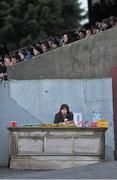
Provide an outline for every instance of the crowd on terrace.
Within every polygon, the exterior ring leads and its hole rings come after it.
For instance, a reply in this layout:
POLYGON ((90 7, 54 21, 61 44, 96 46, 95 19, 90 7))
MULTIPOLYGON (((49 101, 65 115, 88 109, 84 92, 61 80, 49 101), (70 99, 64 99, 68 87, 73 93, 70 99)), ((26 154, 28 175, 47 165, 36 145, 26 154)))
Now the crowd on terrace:
POLYGON ((16 64, 17 63, 30 60, 30 59, 34 59, 34 57, 39 55, 43 53, 45 53, 49 51, 57 48, 68 44, 82 39, 106 30, 113 27, 117 26, 117 17, 111 16, 110 18, 106 18, 104 19, 100 22, 96 22, 94 26, 85 25, 79 30, 66 32, 60 35, 55 36, 51 37, 45 41, 39 42, 37 42, 37 43, 25 48, 22 48, 13 52, 9 52, 7 48, 6 44, 1 44, 0 47, 0 80, 7 80, 7 71, 8 67, 10 67, 16 64))

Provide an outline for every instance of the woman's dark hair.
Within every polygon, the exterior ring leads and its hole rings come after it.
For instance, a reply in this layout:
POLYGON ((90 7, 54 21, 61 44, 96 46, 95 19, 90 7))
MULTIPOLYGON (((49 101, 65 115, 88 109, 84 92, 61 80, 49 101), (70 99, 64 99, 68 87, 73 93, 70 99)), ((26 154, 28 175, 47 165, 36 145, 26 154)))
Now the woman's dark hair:
POLYGON ((79 32, 83 33, 86 37, 86 28, 85 30, 83 29, 78 32, 81 33, 79 32))
POLYGON ((63 33, 65 34, 62 36, 67 35, 68 39, 67 45, 68 44, 72 42, 72 34, 71 36, 70 32, 65 32, 67 33, 63 33))
POLYGON ((66 104, 62 104, 60 108, 60 113, 62 109, 67 109, 67 113, 69 113, 69 106, 66 104))
POLYGON ((40 52, 41 55, 42 51, 43 53, 42 48, 38 45, 34 46, 33 49, 35 49, 40 52))

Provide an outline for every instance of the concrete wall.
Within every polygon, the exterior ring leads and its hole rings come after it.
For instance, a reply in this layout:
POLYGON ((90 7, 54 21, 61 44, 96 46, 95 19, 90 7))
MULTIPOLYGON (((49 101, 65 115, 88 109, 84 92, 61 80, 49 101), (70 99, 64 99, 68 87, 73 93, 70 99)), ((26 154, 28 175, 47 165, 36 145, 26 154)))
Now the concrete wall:
POLYGON ((112 96, 112 84, 111 79, 85 80, 62 80, 41 80, 21 81, 17 81, 13 80, 9 81, 9 85, 6 81, 5 83, 0 83, 0 104, 1 102, 0 111, 0 166, 6 165, 7 167, 8 161, 8 132, 6 128, 10 121, 16 120, 18 125, 25 124, 39 124, 40 122, 49 123, 53 122, 54 117, 55 113, 59 110, 59 108, 62 103, 66 103, 70 105, 71 112, 83 112, 83 119, 87 120, 91 120, 91 114, 92 110, 99 111, 109 120, 109 128, 106 134, 106 157, 108 160, 113 159, 114 142, 113 129, 113 119, 112 96))
POLYGON ((106 133, 106 157, 108 160, 113 158, 114 143, 113 128, 113 119, 112 96, 112 84, 111 79, 105 79, 83 80, 74 80, 76 79, 68 80, 63 79, 61 80, 37 80, 23 81, 19 81, 11 80, 9 86, 10 90, 10 94, 11 96, 14 100, 18 104, 24 109, 29 112, 38 119, 44 123, 52 123, 54 118, 55 113, 59 110, 59 108, 62 103, 66 103, 70 105, 70 108, 72 112, 82 112, 83 114, 83 119, 86 120, 90 121, 92 117, 92 111, 94 110, 103 114, 104 118, 108 119, 109 121, 109 129, 106 133))
POLYGON ((117 42, 116 38, 117 34, 117 28, 113 28, 108 30, 104 32, 101 32, 97 34, 71 44, 62 47, 52 51, 46 53, 39 56, 34 59, 27 62, 20 63, 15 66, 11 67, 9 70, 9 78, 12 79, 21 80, 42 79, 74 79, 101 78, 110 77, 110 67, 115 66, 117 66, 117 42))
POLYGON ((5 83, 0 83, 0 166, 7 166, 8 164, 8 133, 7 128, 9 124, 9 121, 17 121, 18 124, 29 123, 36 123, 37 125, 37 121, 30 113, 23 109, 16 103, 14 101, 10 96, 8 90, 9 85, 8 84, 7 82, 3 82, 5 83))

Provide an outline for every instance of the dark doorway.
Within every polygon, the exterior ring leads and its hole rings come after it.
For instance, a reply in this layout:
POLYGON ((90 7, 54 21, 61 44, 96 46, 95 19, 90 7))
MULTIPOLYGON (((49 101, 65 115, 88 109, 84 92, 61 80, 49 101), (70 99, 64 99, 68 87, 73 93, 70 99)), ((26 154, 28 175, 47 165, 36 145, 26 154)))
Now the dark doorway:
POLYGON ((114 132, 115 142, 115 146, 114 157, 116 161, 117 159, 117 67, 112 67, 111 70, 112 83, 113 97, 113 111, 114 125, 114 132))

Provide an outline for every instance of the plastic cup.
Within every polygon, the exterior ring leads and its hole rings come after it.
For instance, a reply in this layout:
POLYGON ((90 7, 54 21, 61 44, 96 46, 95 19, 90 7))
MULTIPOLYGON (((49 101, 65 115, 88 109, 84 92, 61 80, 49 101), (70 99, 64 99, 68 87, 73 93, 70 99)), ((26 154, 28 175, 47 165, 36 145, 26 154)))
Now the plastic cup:
POLYGON ((16 121, 10 121, 10 126, 12 127, 16 127, 17 123, 16 125, 16 121))

